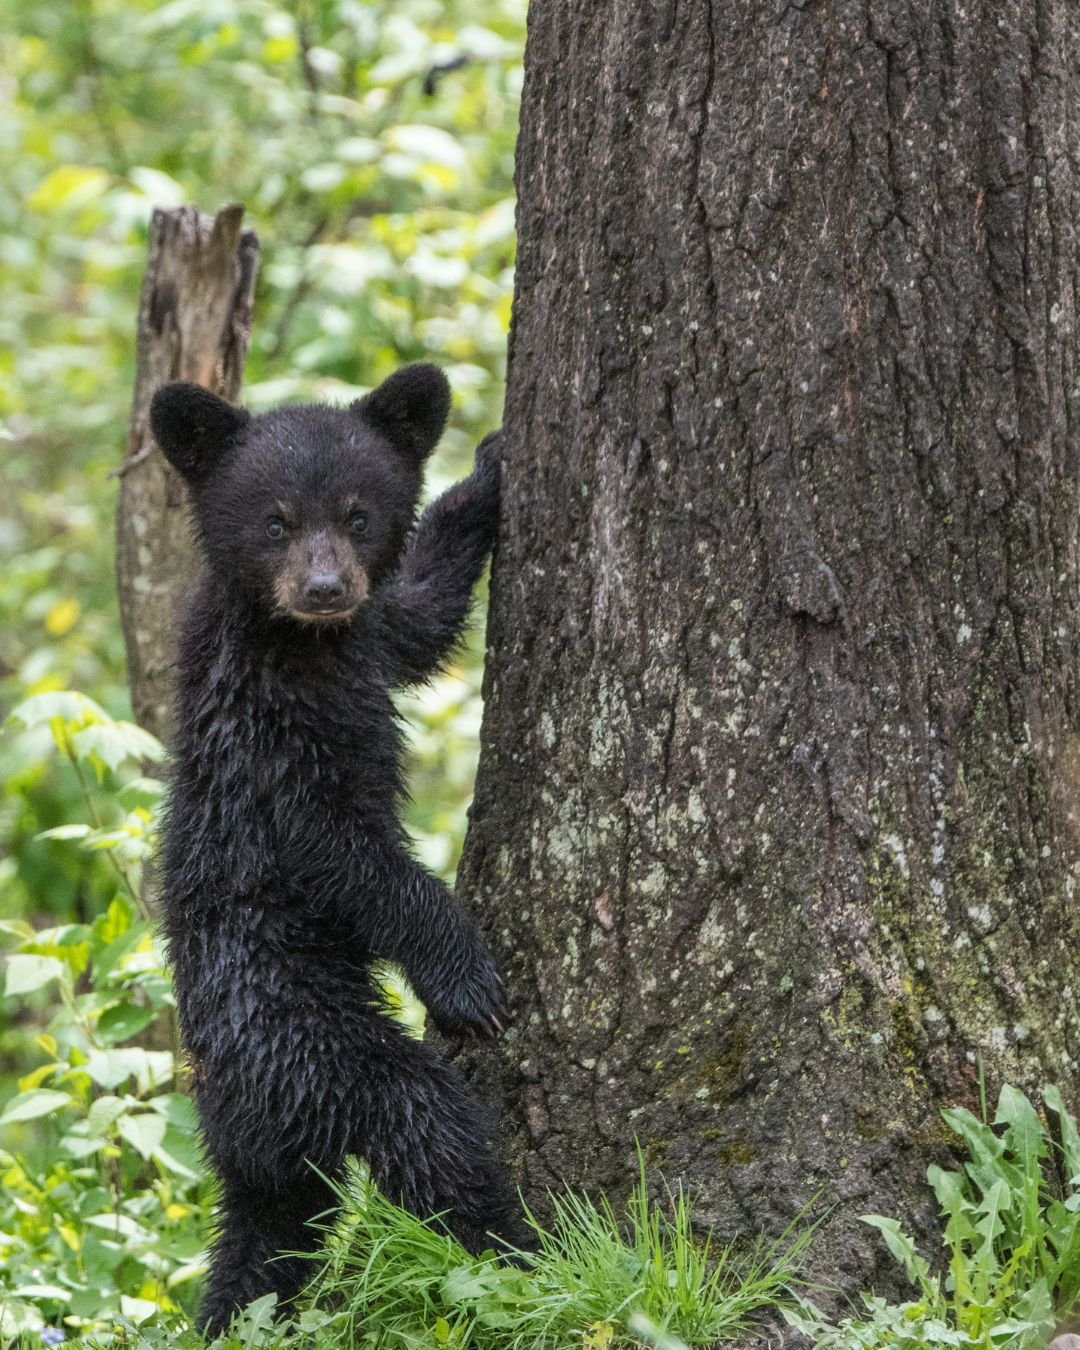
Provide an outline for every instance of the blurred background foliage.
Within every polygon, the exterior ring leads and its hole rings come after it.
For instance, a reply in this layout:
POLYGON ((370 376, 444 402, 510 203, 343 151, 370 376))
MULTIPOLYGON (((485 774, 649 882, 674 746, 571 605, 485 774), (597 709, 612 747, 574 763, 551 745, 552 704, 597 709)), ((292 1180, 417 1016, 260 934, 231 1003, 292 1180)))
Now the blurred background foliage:
MULTIPOLYGON (((134 328, 150 208, 192 200, 208 211, 242 200, 261 241, 262 257, 245 399, 253 407, 295 398, 347 399, 407 360, 428 357, 446 367, 455 392, 455 417, 429 477, 432 491, 466 469, 475 439, 499 421, 513 261, 512 166, 525 0, 316 0, 286 7, 254 0, 41 0, 2 0, 0 48, 0 697, 6 710, 28 693, 71 687, 91 695, 115 716, 129 715, 113 577, 112 518, 134 368, 134 328)), ((111 898, 102 871, 33 836, 71 818, 77 784, 47 765, 40 736, 26 735, 2 743, 2 915, 89 916, 111 898)), ((409 706, 420 718, 412 816, 426 859, 445 873, 453 867, 471 780, 478 679, 475 638, 458 682, 445 682, 409 706)))
MULTIPOLYGON (((454 390, 454 418, 429 474, 429 493, 467 471, 476 440, 500 420, 514 248, 512 177, 526 0, 315 0, 285 5, 249 0, 0 0, 0 715, 26 700, 73 688, 95 700, 104 727, 131 716, 113 574, 113 518, 134 373, 135 323, 151 208, 192 201, 208 212, 241 200, 262 247, 244 399, 253 408, 294 399, 346 400, 410 359, 433 359, 446 369, 454 390)), ((93 1081, 75 1076, 75 1106, 20 1118, 16 1097, 40 1091, 45 1063, 85 1054, 75 1000, 93 998, 93 953, 120 921, 137 922, 105 837, 135 819, 124 792, 134 770, 65 752, 65 722, 39 715, 10 721, 0 741, 0 918, 20 957, 53 960, 64 945, 67 975, 7 991, 0 1007, 0 1105, 17 1113, 0 1131, 0 1144, 41 1169, 33 1186, 84 1203, 59 1144, 74 1109, 90 1110, 93 1081), (71 1031, 57 1052, 55 1023, 71 1031), (42 949, 23 924, 50 936, 42 949)), ((452 877, 472 787, 478 725, 482 618, 454 671, 404 704, 414 734, 409 822, 425 862, 452 877)), ((50 1241, 79 1261, 59 1218, 50 1228, 26 1181, 8 1170, 0 1219, 0 1264, 13 1261, 12 1229, 33 1228, 26 1252, 50 1241)), ((168 1180, 167 1168, 110 1126, 101 1136, 133 1175, 168 1180)), ((145 1297, 150 1263, 133 1268, 126 1297, 145 1297)), ((112 1048, 129 1026, 120 1019, 106 1040, 112 1048)), ((155 1009, 139 989, 133 1006, 155 1009)))

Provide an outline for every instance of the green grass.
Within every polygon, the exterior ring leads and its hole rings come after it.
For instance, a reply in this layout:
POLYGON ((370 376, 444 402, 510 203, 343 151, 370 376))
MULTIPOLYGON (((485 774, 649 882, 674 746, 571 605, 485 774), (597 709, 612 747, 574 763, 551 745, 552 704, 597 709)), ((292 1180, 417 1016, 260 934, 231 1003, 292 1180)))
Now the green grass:
POLYGON ((790 1232, 775 1243, 759 1242, 742 1255, 693 1234, 690 1204, 680 1188, 669 1194, 664 1205, 650 1204, 643 1173, 634 1186, 622 1224, 606 1199, 596 1203, 574 1192, 552 1197, 552 1225, 547 1229, 530 1218, 540 1247, 517 1267, 491 1256, 472 1258, 455 1241, 393 1206, 363 1181, 342 1194, 347 1214, 333 1237, 331 1257, 310 1291, 314 1310, 302 1315, 299 1324, 316 1334, 319 1347, 370 1345, 399 1350, 445 1345, 481 1350, 561 1350, 572 1346, 595 1350, 644 1344, 664 1347, 707 1345, 747 1330, 755 1314, 789 1303, 810 1232, 790 1232))

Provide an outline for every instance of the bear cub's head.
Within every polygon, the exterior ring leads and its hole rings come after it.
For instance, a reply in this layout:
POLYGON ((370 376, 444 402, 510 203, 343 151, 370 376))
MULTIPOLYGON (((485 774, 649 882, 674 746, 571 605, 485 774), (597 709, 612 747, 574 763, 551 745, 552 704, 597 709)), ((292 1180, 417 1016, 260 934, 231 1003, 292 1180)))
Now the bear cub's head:
POLYGON ((342 409, 318 405, 287 406, 255 417, 196 385, 180 382, 161 387, 153 397, 150 418, 154 438, 190 487, 196 524, 208 565, 233 585, 257 599, 269 613, 311 625, 346 624, 397 563, 415 515, 425 461, 443 433, 451 396, 445 376, 431 364, 415 364, 401 369, 365 397, 342 409))

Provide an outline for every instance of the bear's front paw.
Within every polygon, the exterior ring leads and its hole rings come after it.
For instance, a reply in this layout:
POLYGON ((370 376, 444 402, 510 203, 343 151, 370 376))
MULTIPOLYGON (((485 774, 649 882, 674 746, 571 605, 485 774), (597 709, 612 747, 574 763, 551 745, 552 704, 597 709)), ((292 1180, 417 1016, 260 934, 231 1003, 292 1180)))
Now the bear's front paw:
POLYGON ((471 1032, 494 1037, 503 1032, 509 1016, 503 985, 490 955, 485 952, 476 957, 469 969, 426 1003, 428 1012, 436 1026, 443 1034, 460 1035, 471 1032))

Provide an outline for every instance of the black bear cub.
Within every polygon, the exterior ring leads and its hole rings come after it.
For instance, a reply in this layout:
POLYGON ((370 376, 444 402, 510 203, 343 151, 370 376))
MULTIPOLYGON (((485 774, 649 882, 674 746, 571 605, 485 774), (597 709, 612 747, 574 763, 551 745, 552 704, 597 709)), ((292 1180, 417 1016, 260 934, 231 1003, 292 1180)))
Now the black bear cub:
POLYGON ((182 633, 178 674, 178 725, 164 849, 165 920, 183 1035, 190 1054, 205 1145, 222 1187, 219 1228, 200 1322, 212 1334, 224 1329, 236 1308, 271 1290, 288 1300, 312 1272, 310 1262, 278 1253, 311 1250, 319 1236, 306 1222, 332 1208, 334 1196, 320 1176, 338 1178, 347 1154, 360 1155, 383 1193, 422 1217, 436 1216, 471 1251, 521 1238, 520 1215, 492 1149, 484 1113, 457 1070, 387 1017, 370 965, 379 957, 399 964, 440 1030, 496 1033, 505 1015, 502 988, 486 944, 447 887, 412 860, 399 819, 402 743, 389 691, 424 680, 440 666, 462 630, 471 594, 497 533, 500 434, 481 443, 472 475, 440 496, 415 523, 423 465, 442 433, 449 408, 449 385, 435 366, 406 366, 348 409, 297 405, 254 417, 196 386, 177 382, 156 392, 150 420, 159 446, 188 483, 205 566, 182 633))

